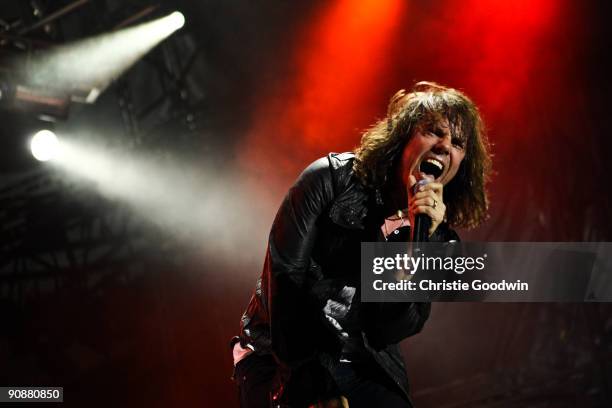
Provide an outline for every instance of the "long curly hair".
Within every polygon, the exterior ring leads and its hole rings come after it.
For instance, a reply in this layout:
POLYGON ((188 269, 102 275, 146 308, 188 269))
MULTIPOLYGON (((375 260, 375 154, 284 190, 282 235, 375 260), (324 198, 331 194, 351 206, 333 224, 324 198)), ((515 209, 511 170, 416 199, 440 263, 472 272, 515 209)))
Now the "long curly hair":
POLYGON ((379 192, 386 191, 392 187, 405 145, 409 142, 418 126, 442 118, 448 119, 452 135, 465 140, 465 156, 455 176, 444 188, 444 201, 447 207, 446 219, 449 224, 456 227, 472 228, 483 222, 487 218, 488 202, 486 187, 491 171, 490 147, 478 108, 463 92, 431 82, 418 82, 408 94, 405 90, 400 90, 390 99, 387 116, 365 131, 360 144, 354 151, 356 158, 352 167, 356 176, 367 187, 379 192))

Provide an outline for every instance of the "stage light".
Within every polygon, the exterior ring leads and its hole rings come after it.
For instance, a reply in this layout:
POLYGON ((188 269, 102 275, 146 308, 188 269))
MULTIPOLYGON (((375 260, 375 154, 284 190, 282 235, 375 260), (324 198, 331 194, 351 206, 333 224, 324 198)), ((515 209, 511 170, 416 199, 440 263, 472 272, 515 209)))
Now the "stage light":
POLYGON ((41 130, 32 137, 30 144, 31 153, 38 161, 47 161, 57 157, 60 149, 60 143, 56 135, 51 130, 41 130))
POLYGON ((175 11, 168 16, 168 20, 171 27, 175 30, 177 30, 183 27, 185 23, 185 18, 183 14, 181 12, 175 11))
POLYGON ((69 96, 72 101, 93 103, 98 95, 104 91, 112 81, 118 78, 137 61, 152 49, 186 24, 183 13, 176 11, 157 19, 111 32, 50 48, 29 59, 20 61, 18 68, 24 75, 26 84, 32 89, 53 89, 57 94, 69 96))

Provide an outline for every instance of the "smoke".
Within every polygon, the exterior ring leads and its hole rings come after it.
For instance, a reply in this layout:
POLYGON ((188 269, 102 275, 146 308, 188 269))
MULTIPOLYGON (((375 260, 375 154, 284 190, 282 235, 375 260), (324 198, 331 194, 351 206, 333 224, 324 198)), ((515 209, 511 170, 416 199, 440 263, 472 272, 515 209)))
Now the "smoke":
POLYGON ((207 163, 190 163, 172 155, 141 152, 135 150, 123 151, 88 143, 63 140, 60 156, 52 163, 69 180, 89 180, 104 198, 125 203, 140 217, 156 225, 165 233, 183 242, 188 242, 219 258, 247 262, 261 258, 270 216, 252 197, 255 193, 244 182, 244 177, 229 168, 207 163))

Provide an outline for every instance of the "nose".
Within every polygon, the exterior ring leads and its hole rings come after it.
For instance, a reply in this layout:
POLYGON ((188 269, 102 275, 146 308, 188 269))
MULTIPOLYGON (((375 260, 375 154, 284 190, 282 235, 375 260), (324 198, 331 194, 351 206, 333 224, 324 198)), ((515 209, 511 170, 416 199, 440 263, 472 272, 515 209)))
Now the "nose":
POLYGON ((432 150, 435 154, 439 154, 446 155, 450 154, 451 148, 451 137, 450 135, 446 135, 443 137, 439 137, 437 143, 433 146, 432 150))

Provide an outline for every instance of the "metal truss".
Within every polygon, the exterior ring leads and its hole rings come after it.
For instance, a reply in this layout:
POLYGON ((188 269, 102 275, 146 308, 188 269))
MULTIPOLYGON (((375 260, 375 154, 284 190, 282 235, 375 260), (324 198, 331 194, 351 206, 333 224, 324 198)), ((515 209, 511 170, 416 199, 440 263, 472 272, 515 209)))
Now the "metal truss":
MULTIPOLYGON (((22 301, 41 295, 73 288, 95 290, 116 279, 129 279, 133 274, 151 267, 151 260, 175 258, 184 246, 179 246, 175 239, 159 233, 156 228, 122 204, 101 198, 87 183, 69 183, 47 167, 43 166, 31 172, 18 177, 0 192, 0 296, 22 301)), ((160 135, 152 130, 162 127, 173 128, 173 135, 180 134, 189 139, 198 128, 193 103, 186 84, 198 52, 194 42, 189 38, 177 39, 184 43, 176 45, 171 37, 159 46, 115 83, 109 91, 114 88, 125 129, 125 149, 153 146, 160 135), (149 85, 159 89, 154 100, 135 101, 138 90, 131 84, 131 79, 143 74, 151 76, 149 85), (190 49, 185 53, 185 43, 190 49)), ((20 29, 19 34, 26 34, 39 28, 42 21, 48 23, 88 2, 78 1, 58 12, 51 14, 36 25, 20 29)), ((117 24, 124 26, 150 13, 156 7, 149 7, 117 24)))
POLYGON ((22 179, 19 184, 0 191, 0 224, 2 228, 0 246, 0 297, 24 300, 50 292, 71 289, 95 289, 109 280, 127 279, 133 274, 143 270, 150 260, 163 256, 170 256, 178 250, 173 242, 159 233, 144 220, 140 219, 124 206, 101 198, 86 184, 69 184, 53 173, 39 172, 22 179))

